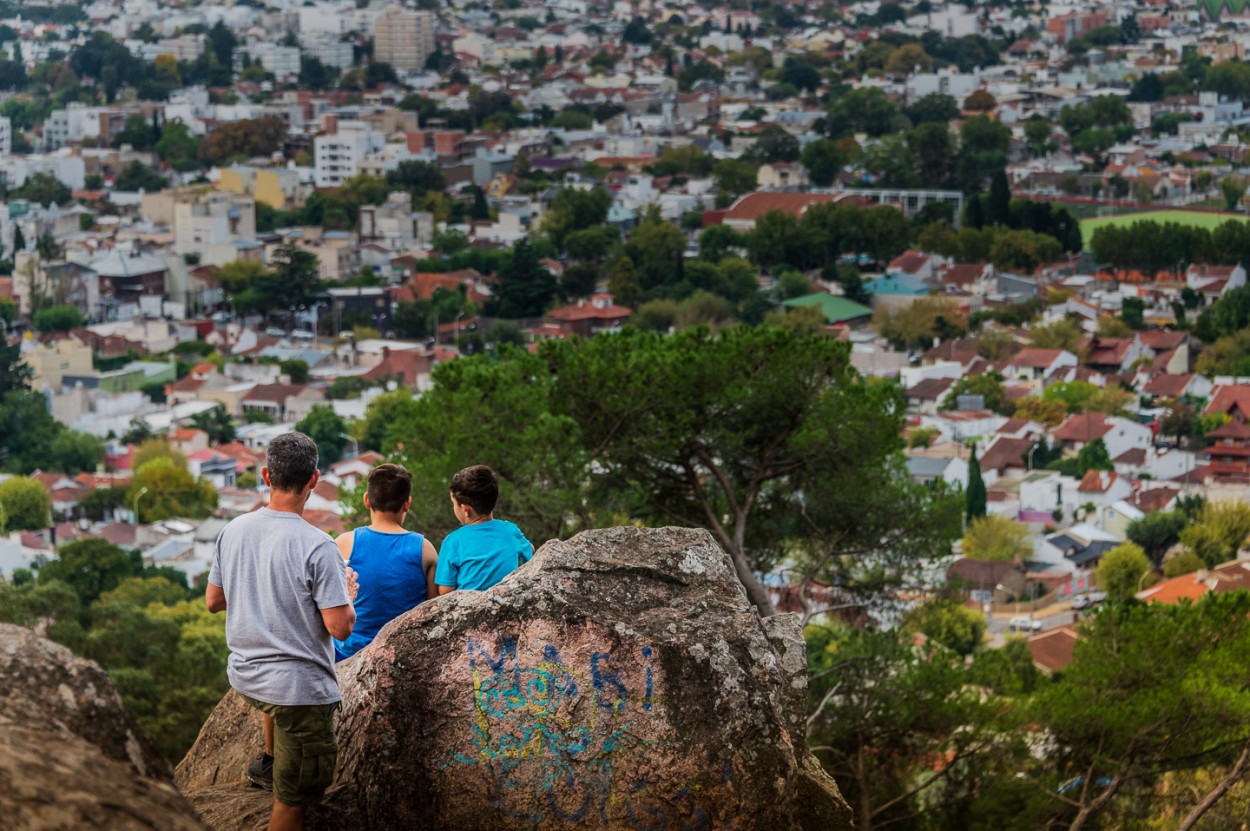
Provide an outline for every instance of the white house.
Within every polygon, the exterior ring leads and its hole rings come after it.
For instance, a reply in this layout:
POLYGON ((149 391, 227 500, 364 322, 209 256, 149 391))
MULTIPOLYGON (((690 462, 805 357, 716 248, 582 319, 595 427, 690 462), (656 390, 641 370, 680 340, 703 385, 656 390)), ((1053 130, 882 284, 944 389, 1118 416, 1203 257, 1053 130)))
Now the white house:
POLYGON ((1153 434, 1148 426, 1123 418, 1097 413, 1081 413, 1070 417, 1052 433, 1053 438, 1067 447, 1078 451, 1088 443, 1101 438, 1113 460, 1136 448, 1148 451, 1153 446, 1153 434))
POLYGON ((1079 365, 1079 358, 1071 352, 1060 349, 1025 348, 1010 359, 1003 369, 1003 377, 1010 380, 1020 380, 1039 381, 1066 367, 1075 367, 1079 365))

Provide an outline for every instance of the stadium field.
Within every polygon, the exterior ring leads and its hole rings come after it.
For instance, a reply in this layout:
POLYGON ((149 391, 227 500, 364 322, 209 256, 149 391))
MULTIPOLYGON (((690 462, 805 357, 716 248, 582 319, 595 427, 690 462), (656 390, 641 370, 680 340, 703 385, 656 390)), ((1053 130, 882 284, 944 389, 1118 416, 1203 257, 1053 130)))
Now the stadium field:
POLYGON ((1174 210, 1161 210, 1122 215, 1084 219, 1079 221, 1084 244, 1088 246, 1095 230, 1109 225, 1126 227, 1140 221, 1152 221, 1160 223, 1174 222, 1179 224, 1209 228, 1214 228, 1228 221, 1246 221, 1246 216, 1237 214, 1174 210))

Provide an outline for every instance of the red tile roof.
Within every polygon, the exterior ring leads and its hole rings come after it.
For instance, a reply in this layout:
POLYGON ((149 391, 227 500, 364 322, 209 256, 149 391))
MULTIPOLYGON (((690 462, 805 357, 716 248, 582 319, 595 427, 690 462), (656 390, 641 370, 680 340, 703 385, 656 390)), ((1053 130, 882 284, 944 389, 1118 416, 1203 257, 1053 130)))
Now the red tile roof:
POLYGON ((1047 672, 1054 672, 1062 670, 1071 663, 1077 636, 1075 628, 1069 624, 1032 636, 1028 641, 1028 646, 1035 665, 1047 672))
POLYGON ((259 384, 244 394, 242 401, 246 402, 253 401, 263 401, 284 404, 288 398, 300 395, 308 387, 305 385, 276 383, 272 384, 259 384))
POLYGON ((1104 414, 1098 413, 1083 413, 1069 417, 1060 427, 1055 430, 1053 435, 1057 440, 1085 443, 1101 437, 1110 432, 1112 426, 1104 414))
POLYGON ((981 470, 992 470, 1000 472, 1009 467, 1024 469, 1027 464, 1026 455, 1035 442, 1028 439, 1020 439, 1005 437, 1000 437, 986 451, 980 462, 981 470))
POLYGON ((1206 409, 1205 413, 1223 413, 1231 415, 1236 411, 1244 417, 1250 417, 1250 386, 1244 385, 1226 385, 1216 388, 1211 400, 1206 409))
POLYGON ((977 264, 959 264, 951 267, 940 277, 940 282, 945 285, 950 285, 965 288, 979 281, 985 273, 986 264, 979 263, 977 264))
POLYGON ((1175 374, 1161 373, 1151 379, 1142 390, 1145 394, 1162 396, 1168 398, 1180 398, 1194 378, 1193 374, 1175 374))
POLYGON ((1009 360, 1009 365, 1017 367, 1026 367, 1040 369, 1049 369, 1064 351, 1056 349, 1025 348, 1009 360))

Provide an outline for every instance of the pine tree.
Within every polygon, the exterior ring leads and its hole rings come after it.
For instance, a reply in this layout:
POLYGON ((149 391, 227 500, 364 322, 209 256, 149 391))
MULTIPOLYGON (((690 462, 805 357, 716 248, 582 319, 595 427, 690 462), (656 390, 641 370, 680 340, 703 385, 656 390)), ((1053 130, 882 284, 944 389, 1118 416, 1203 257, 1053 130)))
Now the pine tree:
POLYGON ((986 222, 990 225, 1010 226, 1010 189, 1004 169, 999 169, 992 175, 988 202, 986 209, 986 222))
POLYGON ((968 464, 968 485, 965 493, 966 499, 966 518, 968 522, 985 516, 987 511, 987 493, 976 451, 976 447, 973 443, 968 464))

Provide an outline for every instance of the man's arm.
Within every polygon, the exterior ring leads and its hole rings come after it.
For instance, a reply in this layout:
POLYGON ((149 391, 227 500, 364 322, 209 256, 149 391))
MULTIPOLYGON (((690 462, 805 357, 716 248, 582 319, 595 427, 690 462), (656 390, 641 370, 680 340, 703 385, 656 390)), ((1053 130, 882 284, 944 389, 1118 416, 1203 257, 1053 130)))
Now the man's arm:
POLYGON ((205 598, 208 610, 212 613, 222 612, 227 610, 226 599, 223 588, 208 581, 205 598))
POLYGON ((325 627, 331 636, 340 640, 345 640, 353 631, 356 620, 356 614, 353 605, 358 593, 357 573, 348 566, 346 572, 346 586, 349 603, 345 605, 319 609, 325 627))
POLYGON ((441 586, 441 585, 437 587, 438 589, 438 595, 441 596, 448 594, 456 590, 456 586, 441 586))
POLYGON ((352 634, 356 620, 356 615, 353 604, 340 606, 319 610, 326 629, 331 636, 339 640, 344 640, 352 634))
POLYGON ((438 561, 438 555, 436 549, 429 540, 425 539, 423 543, 422 556, 422 567, 425 575, 428 599, 438 596, 436 590, 435 574, 438 561))

